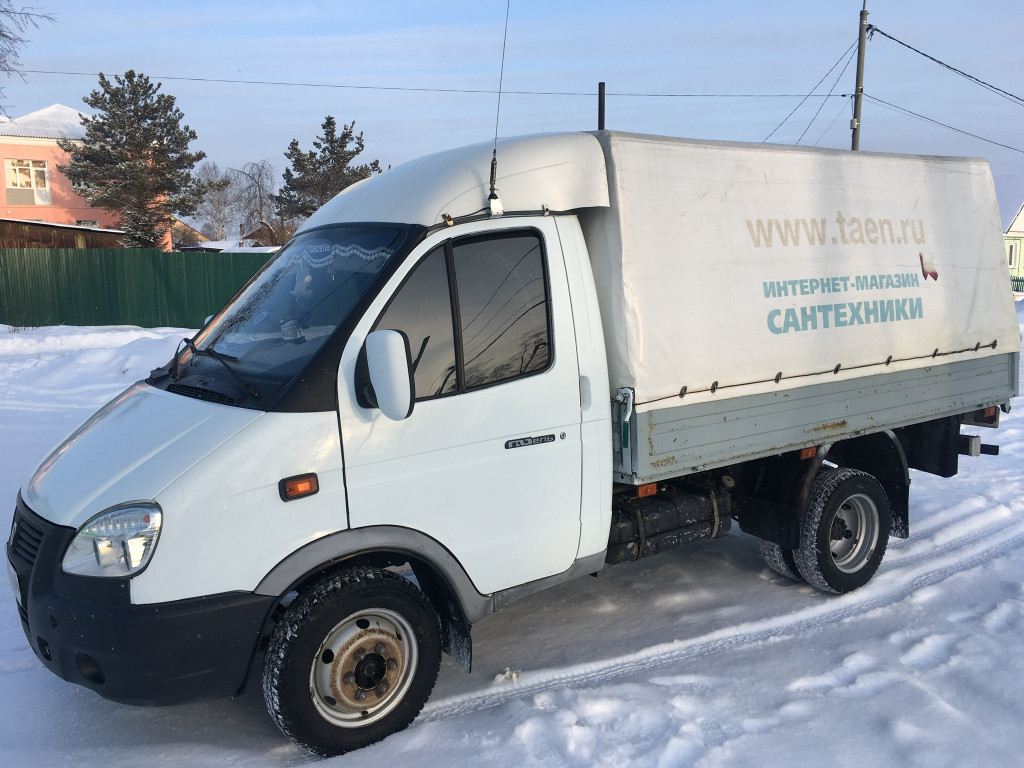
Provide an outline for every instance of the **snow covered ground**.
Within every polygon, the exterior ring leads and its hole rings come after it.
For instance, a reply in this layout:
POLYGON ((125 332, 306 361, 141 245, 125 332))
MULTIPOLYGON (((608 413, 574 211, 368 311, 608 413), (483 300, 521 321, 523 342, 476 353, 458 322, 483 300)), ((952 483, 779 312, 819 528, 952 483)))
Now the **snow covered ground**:
MULTIPOLYGON (((863 766, 1022 766, 1024 758, 1024 416, 1015 411, 986 439, 1001 444, 1001 456, 961 460, 961 474, 949 480, 913 474, 910 540, 893 539, 879 572, 866 588, 838 598, 777 578, 762 565, 754 539, 736 533, 560 586, 517 603, 474 626, 475 672, 468 676, 446 658, 430 704, 411 728, 371 748, 325 762, 330 765, 467 766, 735 766, 859 768, 863 766), (519 672, 517 682, 500 675, 507 669, 519 672)), ((56 678, 38 663, 25 641, 12 595, 0 598, 0 766, 288 766, 316 762, 283 738, 266 715, 258 689, 239 698, 148 710, 119 705, 56 678)), ((14 329, 0 325, 0 527, 7 532, 17 491, 49 449, 107 399, 170 358, 182 329, 68 328, 14 329)))

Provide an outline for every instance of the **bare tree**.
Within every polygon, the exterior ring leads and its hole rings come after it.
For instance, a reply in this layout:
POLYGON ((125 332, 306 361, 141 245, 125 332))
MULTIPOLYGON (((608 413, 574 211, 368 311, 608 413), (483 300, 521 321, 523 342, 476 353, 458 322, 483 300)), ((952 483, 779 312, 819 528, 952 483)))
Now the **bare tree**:
MULTIPOLYGON (((23 34, 30 29, 38 29, 41 22, 54 23, 55 19, 48 14, 37 12, 34 8, 27 6, 17 7, 9 0, 0 0, 0 72, 10 75, 15 74, 21 75, 20 66, 20 50, 27 41, 23 34)), ((3 102, 4 92, 0 87, 0 112, 4 107, 3 102)))
POLYGON ((240 168, 229 169, 237 188, 239 211, 243 229, 254 229, 273 216, 274 170, 271 164, 265 160, 247 163, 240 168))
POLYGON ((249 232, 262 229, 272 245, 282 245, 291 237, 300 222, 296 217, 286 215, 281 211, 279 190, 275 193, 275 173, 272 165, 266 160, 247 163, 239 169, 230 169, 230 173, 234 175, 233 183, 237 185, 238 205, 243 228, 249 232))
POLYGON ((203 234, 214 240, 224 240, 227 236, 228 232, 239 218, 238 189, 239 185, 235 182, 236 175, 230 172, 222 172, 216 162, 207 160, 198 166, 196 173, 197 178, 206 185, 206 192, 196 211, 196 217, 206 225, 203 229, 203 234))

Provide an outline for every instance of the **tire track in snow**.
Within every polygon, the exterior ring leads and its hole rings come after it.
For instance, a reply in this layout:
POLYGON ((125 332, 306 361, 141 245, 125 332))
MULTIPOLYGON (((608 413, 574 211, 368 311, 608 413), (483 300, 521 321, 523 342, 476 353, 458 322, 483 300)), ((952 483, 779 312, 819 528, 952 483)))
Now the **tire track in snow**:
POLYGON ((965 516, 952 522, 943 528, 923 533, 919 539, 912 538, 903 545, 889 548, 882 562, 891 567, 902 569, 924 561, 931 561, 938 555, 962 549, 973 542, 988 539, 1002 531, 1013 528, 1018 524, 1013 520, 1014 511, 1004 504, 998 504, 994 509, 965 516), (966 530, 950 539, 943 537, 957 525, 966 526, 966 530))
POLYGON ((824 624, 832 624, 901 602, 920 590, 1024 548, 1024 522, 1018 521, 992 531, 1006 533, 1005 537, 993 544, 990 536, 973 536, 957 540, 954 547, 943 550, 921 567, 902 567, 884 572, 860 589, 843 596, 821 596, 812 605, 792 613, 725 628, 697 637, 660 644, 621 657, 575 665, 565 669, 522 673, 519 684, 514 687, 468 693, 427 704, 417 722, 428 722, 452 719, 552 689, 603 682, 745 646, 781 640, 812 631, 824 624))

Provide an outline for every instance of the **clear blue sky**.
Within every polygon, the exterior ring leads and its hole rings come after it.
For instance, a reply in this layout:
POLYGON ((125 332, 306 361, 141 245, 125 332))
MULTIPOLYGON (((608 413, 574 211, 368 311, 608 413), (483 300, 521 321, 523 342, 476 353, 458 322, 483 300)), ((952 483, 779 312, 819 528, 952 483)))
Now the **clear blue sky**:
MULTIPOLYGON (((283 151, 293 137, 308 149, 325 115, 355 122, 366 138, 366 158, 393 165, 429 152, 493 137, 496 99, 495 95, 191 82, 170 77, 282 81, 334 85, 495 90, 498 83, 505 1, 365 2, 150 2, 37 0, 39 9, 52 14, 58 23, 31 31, 21 57, 23 69, 116 74, 131 68, 162 81, 198 134, 197 146, 223 168, 265 158, 283 170, 283 151)), ((762 141, 797 104, 800 98, 654 98, 618 95, 624 93, 807 94, 856 39, 861 0, 721 0, 717 2, 564 2, 512 0, 504 78, 505 90, 594 92, 600 79, 608 83, 607 128, 724 140, 762 141)), ((930 54, 1018 96, 1024 96, 1024 5, 1021 1, 869 0, 870 23, 930 54)), ((1024 151, 1024 107, 977 87, 877 34, 867 47, 865 93, 986 138, 1024 151)), ((1024 201, 1024 152, 1007 149, 911 118, 866 100, 863 110, 861 149, 987 157, 992 165, 1005 226, 1024 201)), ((500 135, 596 128, 596 97, 505 94, 501 106, 500 135)), ((81 97, 97 86, 95 76, 31 74, 3 82, 6 111, 16 117, 57 102, 82 109, 81 97)), ((800 143, 849 148, 849 100, 830 98, 811 124, 822 99, 811 98, 773 135, 772 142, 800 143)), ((850 94, 854 88, 855 58, 835 86, 835 94, 850 94)), ((826 94, 843 64, 817 90, 826 94)))

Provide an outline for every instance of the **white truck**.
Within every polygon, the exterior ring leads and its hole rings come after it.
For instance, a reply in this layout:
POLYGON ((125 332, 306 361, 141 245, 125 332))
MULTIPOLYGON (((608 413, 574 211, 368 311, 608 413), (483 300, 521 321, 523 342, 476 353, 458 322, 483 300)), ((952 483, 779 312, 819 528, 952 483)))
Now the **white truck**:
POLYGON ((443 152, 387 171, 334 197, 170 362, 105 405, 47 457, 20 494, 6 554, 24 631, 39 660, 57 675, 119 702, 164 703, 237 692, 261 682, 272 719, 297 743, 324 756, 359 748, 410 724, 432 691, 442 651, 471 669, 471 624, 518 598, 578 576, 738 528, 757 537, 769 568, 836 594, 862 586, 879 568, 889 536, 908 536, 908 468, 953 476, 960 456, 996 451, 961 426, 995 427, 1017 391, 1020 342, 990 171, 985 161, 686 140, 601 131, 499 140, 496 183, 489 183, 491 144, 443 152))

